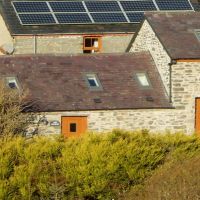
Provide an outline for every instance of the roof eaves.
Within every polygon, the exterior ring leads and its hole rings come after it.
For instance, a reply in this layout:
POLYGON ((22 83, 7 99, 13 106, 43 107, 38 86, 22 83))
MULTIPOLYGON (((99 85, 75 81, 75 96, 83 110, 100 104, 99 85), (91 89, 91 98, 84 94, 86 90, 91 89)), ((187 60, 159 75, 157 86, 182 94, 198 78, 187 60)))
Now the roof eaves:
POLYGON ((175 60, 177 62, 200 62, 200 57, 196 58, 173 58, 173 60, 175 60))
POLYGON ((139 107, 133 108, 135 107, 129 108, 130 107, 126 108, 121 107, 111 108, 106 108, 98 109, 100 108, 88 109, 71 109, 63 110, 57 109, 59 110, 47 109, 48 110, 43 109, 45 110, 41 109, 40 109, 35 112, 71 112, 75 111, 73 112, 82 111, 94 111, 109 110, 142 110, 147 109, 145 110, 156 109, 175 109, 175 106, 174 108, 171 104, 171 106, 159 106, 155 107, 157 106, 153 107, 139 107))

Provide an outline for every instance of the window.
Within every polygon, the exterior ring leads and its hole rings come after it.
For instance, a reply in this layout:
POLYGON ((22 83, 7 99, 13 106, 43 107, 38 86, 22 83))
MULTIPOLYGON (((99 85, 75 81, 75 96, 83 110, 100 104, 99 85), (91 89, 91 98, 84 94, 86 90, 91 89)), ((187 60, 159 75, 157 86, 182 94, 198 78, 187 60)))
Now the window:
POLYGON ((195 30, 195 34, 198 40, 200 41, 200 30, 195 30))
POLYGON ((6 77, 7 86, 12 89, 19 89, 18 83, 16 77, 6 77))
POLYGON ((70 123, 70 132, 76 132, 77 127, 76 124, 77 123, 70 123))
POLYGON ((151 86, 150 83, 149 79, 148 78, 146 73, 140 72, 142 73, 136 73, 136 77, 139 83, 142 87, 149 88, 151 86))
POLYGON ((88 82, 90 86, 91 87, 99 87, 99 84, 98 84, 95 76, 88 76, 88 78, 87 76, 88 82))
POLYGON ((102 42, 101 37, 84 37, 84 43, 83 41, 84 45, 83 48, 83 53, 96 53, 101 52, 101 50, 102 42))
POLYGON ((90 90, 102 90, 102 87, 100 81, 97 76, 96 74, 86 74, 86 82, 90 90))

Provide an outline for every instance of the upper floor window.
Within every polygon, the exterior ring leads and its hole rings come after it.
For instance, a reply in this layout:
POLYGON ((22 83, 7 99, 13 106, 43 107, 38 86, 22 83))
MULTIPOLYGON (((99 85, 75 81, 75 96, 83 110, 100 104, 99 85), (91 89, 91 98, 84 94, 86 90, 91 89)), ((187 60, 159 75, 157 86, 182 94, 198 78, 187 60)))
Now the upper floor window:
POLYGON ((86 36, 88 37, 84 37, 83 46, 83 53, 96 53, 101 52, 102 45, 102 41, 101 39, 103 38, 99 37, 94 37, 86 36))
POLYGON ((142 72, 138 73, 136 73, 136 77, 140 85, 141 86, 145 88, 149 88, 151 86, 150 81, 146 73, 142 72))
POLYGON ((89 89, 94 90, 102 90, 102 86, 99 79, 98 78, 96 74, 86 74, 86 81, 89 88, 89 89))

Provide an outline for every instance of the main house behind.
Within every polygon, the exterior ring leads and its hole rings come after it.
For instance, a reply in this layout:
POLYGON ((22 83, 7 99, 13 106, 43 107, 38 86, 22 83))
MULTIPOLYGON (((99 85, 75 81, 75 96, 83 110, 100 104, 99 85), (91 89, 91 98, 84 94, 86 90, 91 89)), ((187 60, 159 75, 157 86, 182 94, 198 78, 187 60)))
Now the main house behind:
POLYGON ((131 39, 139 27, 139 23, 142 21, 144 11, 171 11, 198 10, 199 8, 198 0, 176 0, 167 2, 162 0, 140 0, 136 1, 132 0, 122 0, 118 1, 114 0, 104 1, 97 0, 73 1, 68 0, 56 2, 51 0, 47 1, 42 0, 38 1, 0 0, 0 26, 1 30, 0 47, 0 54, 50 54, 54 53, 58 54, 95 53, 121 53, 127 51, 128 46, 130 45, 131 39))

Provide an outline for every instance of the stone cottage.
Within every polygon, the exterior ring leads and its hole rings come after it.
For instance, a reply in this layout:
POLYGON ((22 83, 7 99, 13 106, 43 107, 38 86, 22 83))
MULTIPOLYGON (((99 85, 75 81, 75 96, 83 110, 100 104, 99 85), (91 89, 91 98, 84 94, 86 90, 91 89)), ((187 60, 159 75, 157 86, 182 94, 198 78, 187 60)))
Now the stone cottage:
POLYGON ((129 49, 130 52, 144 52, 148 51, 151 55, 156 65, 170 100, 174 108, 170 113, 176 116, 173 120, 167 113, 163 115, 163 123, 167 124, 170 120, 172 124, 176 124, 176 128, 181 129, 189 133, 196 131, 200 131, 200 53, 200 13, 194 12, 172 13, 167 12, 165 13, 147 13, 143 22, 137 34, 133 39, 129 49))
POLYGON ((129 0, 126 1, 122 0, 102 1, 98 0, 72 1, 68 0, 62 1, 46 1, 42 0, 38 1, 4 0, 0 0, 0 29, 1 33, 0 44, 0 54, 47 54, 54 53, 58 54, 89 53, 116 53, 125 52, 130 44, 130 42, 142 19, 144 11, 165 10, 179 11, 199 9, 199 5, 197 0, 176 0, 167 2, 162 0, 137 0, 139 1, 129 0))
POLYGON ((32 111, 45 114, 45 119, 46 125, 40 127, 43 134, 48 133, 62 133, 67 136, 82 134, 86 129, 97 131, 111 130, 114 128, 119 128, 129 130, 147 128, 154 130, 174 129, 176 125, 170 122, 164 124, 162 116, 168 114, 174 121, 176 117, 171 112, 172 106, 154 62, 150 54, 146 53, 107 54, 58 56, 26 55, 4 56, 0 57, 0 75, 5 81, 9 88, 21 90, 28 90, 28 94, 27 101, 33 105, 32 111))

